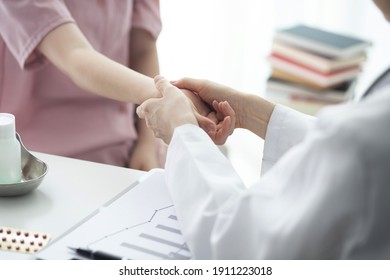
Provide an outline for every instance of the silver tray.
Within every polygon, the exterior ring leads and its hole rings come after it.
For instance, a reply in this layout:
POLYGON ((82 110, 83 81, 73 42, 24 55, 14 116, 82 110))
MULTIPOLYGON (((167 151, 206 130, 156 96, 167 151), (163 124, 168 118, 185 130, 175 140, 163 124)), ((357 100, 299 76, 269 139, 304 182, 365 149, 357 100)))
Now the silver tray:
POLYGON ((28 151, 22 142, 21 138, 18 133, 16 136, 21 146, 21 154, 22 174, 22 178, 21 182, 10 184, 0 184, 0 196, 16 196, 26 194, 32 191, 38 187, 41 183, 48 171, 48 167, 47 164, 37 158, 28 151))

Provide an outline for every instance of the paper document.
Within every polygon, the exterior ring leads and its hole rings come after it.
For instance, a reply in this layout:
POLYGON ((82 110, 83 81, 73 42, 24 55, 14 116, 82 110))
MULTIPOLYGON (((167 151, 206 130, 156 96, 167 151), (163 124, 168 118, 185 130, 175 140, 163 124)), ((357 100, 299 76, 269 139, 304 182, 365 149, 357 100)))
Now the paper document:
POLYGON ((191 255, 183 238, 173 205, 165 184, 164 170, 153 170, 143 177, 135 187, 128 190, 112 201, 103 206, 64 236, 38 254, 38 258, 45 259, 69 259, 78 257, 67 247, 79 247, 106 252, 129 259, 190 259, 191 255))

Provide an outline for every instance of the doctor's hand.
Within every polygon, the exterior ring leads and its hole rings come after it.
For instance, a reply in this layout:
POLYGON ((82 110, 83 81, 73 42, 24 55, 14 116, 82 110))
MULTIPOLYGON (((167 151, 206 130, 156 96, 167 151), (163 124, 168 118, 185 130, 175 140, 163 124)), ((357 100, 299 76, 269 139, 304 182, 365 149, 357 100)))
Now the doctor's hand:
MULTIPOLYGON (((184 78, 180 80, 173 82, 173 85, 181 89, 186 89, 192 91, 204 101, 215 108, 214 104, 217 102, 220 104, 225 100, 235 113, 234 117, 232 117, 233 123, 233 127, 231 133, 236 128, 242 128, 247 129, 264 139, 266 134, 268 124, 275 106, 272 102, 258 96, 252 94, 248 94, 207 80, 203 80, 188 78, 184 78)), ((224 117, 224 115, 220 113, 216 113, 217 121, 221 121, 224 117)), ((229 137, 228 132, 223 137, 229 137)), ((220 138, 221 143, 224 139, 220 138)))
POLYGON ((230 106, 230 102, 234 102, 236 108, 239 108, 238 104, 241 104, 241 96, 239 92, 232 89, 209 81, 185 78, 172 83, 173 85, 178 87, 190 98, 200 115, 206 117, 214 123, 214 126, 208 122, 204 121, 204 118, 200 118, 198 114, 196 116, 200 127, 205 130, 214 142, 215 144, 220 145, 225 143, 227 139, 233 132, 236 127, 240 127, 237 123, 235 110, 230 106), (202 108, 207 104, 208 112, 202 108))
POLYGON ((226 132, 231 126, 231 116, 225 116, 225 121, 217 123, 213 120, 216 114, 225 114, 225 109, 221 111, 220 108, 224 108, 228 107, 232 112, 232 110, 228 104, 221 104, 217 103, 215 106, 219 112, 202 112, 203 115, 201 115, 191 101, 178 89, 171 84, 164 78, 158 75, 155 79, 155 83, 157 88, 162 95, 162 98, 153 98, 146 101, 137 108, 137 113, 140 118, 145 118, 147 126, 152 129, 156 137, 163 139, 165 143, 169 143, 173 134, 174 129, 179 126, 185 124, 191 124, 198 125, 208 133, 214 142, 218 141, 218 137, 226 132))
MULTIPOLYGON (((244 94, 234 89, 215 83, 211 81, 189 78, 183 78, 177 81, 171 83, 181 89, 186 89, 193 92, 209 105, 214 107, 215 101, 219 103, 227 101, 231 110, 234 114, 234 128, 242 127, 241 122, 240 116, 244 106, 243 102, 244 98, 243 99, 244 94)), ((218 119, 222 118, 222 114, 217 114, 218 119)))

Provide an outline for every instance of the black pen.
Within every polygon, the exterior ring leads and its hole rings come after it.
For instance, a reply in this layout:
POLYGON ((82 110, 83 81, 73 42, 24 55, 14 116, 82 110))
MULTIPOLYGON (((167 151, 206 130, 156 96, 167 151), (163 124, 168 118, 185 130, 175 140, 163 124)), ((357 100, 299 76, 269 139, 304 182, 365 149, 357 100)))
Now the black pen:
POLYGON ((100 251, 94 251, 89 249, 77 248, 67 247, 76 253, 78 255, 89 259, 96 260, 120 260, 124 259, 124 258, 104 252, 100 251))

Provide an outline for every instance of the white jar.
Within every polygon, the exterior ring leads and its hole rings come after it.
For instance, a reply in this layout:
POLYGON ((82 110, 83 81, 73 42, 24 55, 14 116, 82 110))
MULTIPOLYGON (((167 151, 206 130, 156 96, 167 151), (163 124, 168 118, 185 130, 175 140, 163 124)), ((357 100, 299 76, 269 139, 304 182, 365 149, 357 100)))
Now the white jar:
POLYGON ((20 144, 16 137, 15 123, 15 119, 14 115, 6 113, 0 113, 0 184, 9 184, 16 183, 21 181, 22 172, 21 167, 21 149, 20 144))

